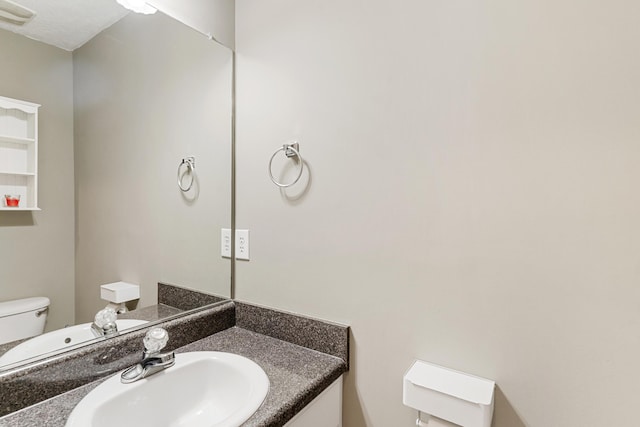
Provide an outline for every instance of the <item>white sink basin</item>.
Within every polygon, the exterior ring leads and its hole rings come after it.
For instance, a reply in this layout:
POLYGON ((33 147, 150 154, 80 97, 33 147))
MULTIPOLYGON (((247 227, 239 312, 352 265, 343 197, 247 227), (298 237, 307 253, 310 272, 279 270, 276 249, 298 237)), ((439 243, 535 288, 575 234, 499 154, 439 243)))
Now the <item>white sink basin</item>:
POLYGON ((261 405, 269 389, 269 380, 262 368, 254 362, 242 356, 221 352, 190 352, 176 355, 175 365, 146 378, 129 384, 121 384, 119 373, 102 383, 81 400, 72 412, 65 427, 163 426, 178 427, 237 427, 249 418, 261 405))
MULTIPOLYGON (((91 329, 91 323, 86 323, 60 329, 43 334, 30 339, 12 348, 0 357, 0 367, 35 357, 62 350, 66 350, 79 344, 96 338, 91 329)), ((115 320, 119 331, 120 331, 147 323, 147 321, 131 319, 115 320)))

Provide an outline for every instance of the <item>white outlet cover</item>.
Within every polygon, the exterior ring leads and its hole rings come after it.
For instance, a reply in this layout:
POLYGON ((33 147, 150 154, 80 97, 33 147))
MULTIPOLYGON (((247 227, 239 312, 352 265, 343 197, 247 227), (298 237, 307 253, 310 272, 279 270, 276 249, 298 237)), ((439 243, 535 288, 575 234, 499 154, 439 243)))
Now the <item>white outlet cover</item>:
POLYGON ((226 258, 230 258, 231 256, 231 229, 221 229, 221 256, 226 258))
POLYGON ((235 250, 235 255, 237 260, 250 260, 249 249, 249 230, 236 229, 235 242, 236 243, 235 250))

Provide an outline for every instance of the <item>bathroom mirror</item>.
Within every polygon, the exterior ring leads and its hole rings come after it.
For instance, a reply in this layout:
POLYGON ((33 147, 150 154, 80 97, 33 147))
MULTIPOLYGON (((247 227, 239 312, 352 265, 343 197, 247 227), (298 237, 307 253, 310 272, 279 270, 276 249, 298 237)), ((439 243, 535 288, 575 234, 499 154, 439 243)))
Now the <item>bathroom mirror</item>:
POLYGON ((220 229, 231 227, 232 73, 233 62, 231 50, 160 12, 150 15, 130 13, 72 52, 58 52, 6 30, 0 30, 0 49, 8 59, 0 71, 0 95, 39 103, 39 195, 41 212, 0 212, 0 268, 3 272, 0 301, 43 295, 50 299, 46 333, 74 323, 92 322, 94 314, 108 303, 100 298, 101 284, 124 281, 140 285, 140 298, 136 308, 158 305, 158 283, 166 283, 222 298, 230 297, 231 260, 220 257, 220 229), (193 171, 185 168, 183 159, 195 158, 193 171), (180 181, 193 183, 187 192, 179 189, 180 181), (56 232, 66 229, 63 239, 56 232))

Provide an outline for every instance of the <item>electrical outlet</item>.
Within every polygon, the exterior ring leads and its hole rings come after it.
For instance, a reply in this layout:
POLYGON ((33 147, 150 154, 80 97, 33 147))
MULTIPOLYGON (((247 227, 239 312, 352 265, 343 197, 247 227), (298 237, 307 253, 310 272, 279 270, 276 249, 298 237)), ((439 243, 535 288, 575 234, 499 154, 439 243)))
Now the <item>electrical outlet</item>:
POLYGON ((235 241, 236 245, 235 253, 236 259, 241 260, 249 260, 249 230, 244 230, 236 229, 235 241))
POLYGON ((221 229, 221 256, 223 257, 230 258, 231 256, 231 230, 229 229, 221 229))

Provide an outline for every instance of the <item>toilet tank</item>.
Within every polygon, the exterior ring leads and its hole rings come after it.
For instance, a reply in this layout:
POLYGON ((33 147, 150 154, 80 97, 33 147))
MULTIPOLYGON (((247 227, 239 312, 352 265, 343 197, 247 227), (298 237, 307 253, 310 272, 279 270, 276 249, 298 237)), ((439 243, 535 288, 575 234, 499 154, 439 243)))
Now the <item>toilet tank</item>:
POLYGON ((47 297, 33 297, 16 300, 0 302, 0 344, 32 337, 43 333, 50 301, 47 297))

